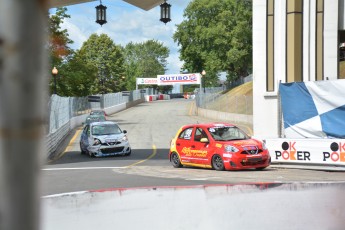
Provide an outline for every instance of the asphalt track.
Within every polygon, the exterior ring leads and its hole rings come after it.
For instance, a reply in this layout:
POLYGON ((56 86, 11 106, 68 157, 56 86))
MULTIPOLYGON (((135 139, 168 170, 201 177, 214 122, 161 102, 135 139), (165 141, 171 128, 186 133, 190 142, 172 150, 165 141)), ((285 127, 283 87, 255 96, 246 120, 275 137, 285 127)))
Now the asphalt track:
MULTIPOLYGON (((237 171, 220 171, 187 167, 177 169, 172 167, 168 159, 169 144, 171 139, 182 125, 190 123, 200 123, 214 121, 192 115, 193 100, 176 99, 168 101, 157 101, 140 104, 127 110, 112 115, 107 118, 118 122, 121 128, 127 130, 129 139, 132 149, 132 155, 127 157, 123 156, 99 158, 92 158, 80 154, 79 143, 81 127, 71 132, 64 144, 60 146, 61 152, 56 158, 47 162, 42 169, 42 177, 41 196, 89 190, 117 188, 149 187, 162 186, 182 186, 224 184, 281 183, 292 183, 296 182, 309 183, 332 183, 345 181, 345 172, 330 170, 326 168, 309 168, 302 166, 298 168, 292 168, 288 166, 273 165, 262 171, 249 170, 237 171)), ((241 128, 251 135, 251 130, 249 126, 238 124, 241 128)))

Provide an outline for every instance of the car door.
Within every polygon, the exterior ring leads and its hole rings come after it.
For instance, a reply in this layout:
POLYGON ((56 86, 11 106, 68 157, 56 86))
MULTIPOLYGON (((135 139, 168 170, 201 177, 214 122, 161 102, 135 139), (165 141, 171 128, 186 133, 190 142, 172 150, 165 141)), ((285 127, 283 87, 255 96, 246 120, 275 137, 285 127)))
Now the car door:
POLYGON ((181 162, 188 163, 192 163, 191 144, 192 137, 193 127, 188 127, 181 131, 176 141, 176 149, 180 156, 181 160, 181 162))
POLYGON ((81 135, 81 146, 82 150, 86 151, 88 146, 89 146, 88 134, 90 133, 90 125, 86 125, 83 130, 82 134, 81 135))
POLYGON ((204 166, 210 164, 208 161, 209 147, 209 142, 205 143, 200 141, 202 140, 200 139, 207 138, 209 141, 209 138, 206 132, 200 127, 196 127, 195 132, 194 130, 194 135, 193 139, 191 143, 191 149, 193 156, 194 156, 193 161, 195 164, 202 165, 204 166))

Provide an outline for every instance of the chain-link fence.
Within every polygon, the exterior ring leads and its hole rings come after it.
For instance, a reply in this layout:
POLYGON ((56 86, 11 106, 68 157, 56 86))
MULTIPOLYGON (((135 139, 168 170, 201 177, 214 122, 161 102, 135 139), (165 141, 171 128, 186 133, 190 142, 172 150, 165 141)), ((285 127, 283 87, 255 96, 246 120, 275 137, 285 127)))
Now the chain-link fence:
POLYGON ((235 96, 219 93, 207 93, 205 94, 201 94, 196 96, 196 102, 198 107, 205 109, 212 110, 229 113, 241 114, 252 115, 253 113, 253 97, 252 95, 248 96, 245 95, 235 96))
POLYGON ((124 96, 121 92, 117 93, 113 93, 102 95, 94 95, 96 96, 100 96, 101 102, 89 102, 87 97, 61 97, 57 95, 52 95, 50 99, 49 106, 49 123, 47 133, 54 133, 58 129, 70 121, 71 118, 85 114, 89 114, 92 109, 100 109, 107 108, 121 104, 142 99, 146 95, 155 94, 155 90, 151 88, 145 89, 147 93, 143 93, 139 90, 130 91, 129 96, 124 96))
POLYGON ((229 113, 238 114, 253 115, 253 98, 252 94, 248 95, 239 95, 237 96, 225 94, 225 90, 228 90, 248 82, 252 81, 253 79, 252 75, 246 76, 248 77, 238 79, 237 81, 231 82, 225 86, 221 87, 213 88, 206 88, 204 93, 204 89, 200 89, 201 93, 196 93, 196 103, 197 107, 205 109, 229 113))
POLYGON ((142 90, 135 90, 125 94, 121 93, 113 93, 102 95, 93 95, 96 96, 100 96, 100 102, 89 102, 87 97, 61 97, 57 95, 52 95, 48 104, 48 123, 46 126, 46 145, 48 154, 51 155, 56 151, 57 147, 64 138, 70 131, 72 129, 83 122, 92 109, 112 109, 114 108, 119 110, 124 109, 129 106, 129 102, 140 102, 140 100, 144 100, 145 95, 149 95, 156 94, 155 89, 150 88, 145 90, 144 94, 142 90))

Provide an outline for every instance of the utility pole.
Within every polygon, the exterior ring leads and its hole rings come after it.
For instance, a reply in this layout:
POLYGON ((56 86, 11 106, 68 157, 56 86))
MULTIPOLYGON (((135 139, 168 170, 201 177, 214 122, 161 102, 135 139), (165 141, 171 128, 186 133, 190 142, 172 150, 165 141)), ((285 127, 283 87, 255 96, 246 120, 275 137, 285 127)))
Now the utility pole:
POLYGON ((48 95, 48 85, 46 80, 51 76, 51 71, 48 67, 48 55, 45 50, 46 38, 45 34, 47 13, 48 9, 47 5, 48 1, 0 0, 0 7, 0 189, 0 230, 39 230, 40 194, 40 171, 43 161, 43 140, 44 131, 43 127, 48 95))

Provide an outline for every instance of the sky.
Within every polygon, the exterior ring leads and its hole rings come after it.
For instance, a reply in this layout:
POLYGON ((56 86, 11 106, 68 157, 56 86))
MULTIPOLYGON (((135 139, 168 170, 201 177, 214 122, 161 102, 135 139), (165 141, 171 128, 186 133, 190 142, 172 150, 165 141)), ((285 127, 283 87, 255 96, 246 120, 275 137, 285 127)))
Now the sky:
POLYGON ((171 21, 165 24, 160 21, 160 7, 158 6, 148 11, 143 10, 121 0, 103 0, 102 4, 107 7, 107 23, 101 26, 95 22, 96 18, 96 11, 95 7, 101 3, 98 1, 73 5, 67 7, 67 12, 71 17, 64 20, 62 29, 67 29, 69 34, 69 38, 75 42, 70 47, 75 50, 80 49, 82 45, 89 37, 92 33, 102 34, 106 34, 118 45, 124 46, 130 42, 137 43, 153 39, 163 43, 163 45, 170 49, 170 54, 168 59, 167 72, 164 74, 174 74, 179 73, 183 63, 179 58, 178 45, 174 42, 172 37, 177 28, 176 25, 181 23, 183 19, 183 14, 184 10, 191 0, 170 0, 166 1, 171 5, 171 21))

